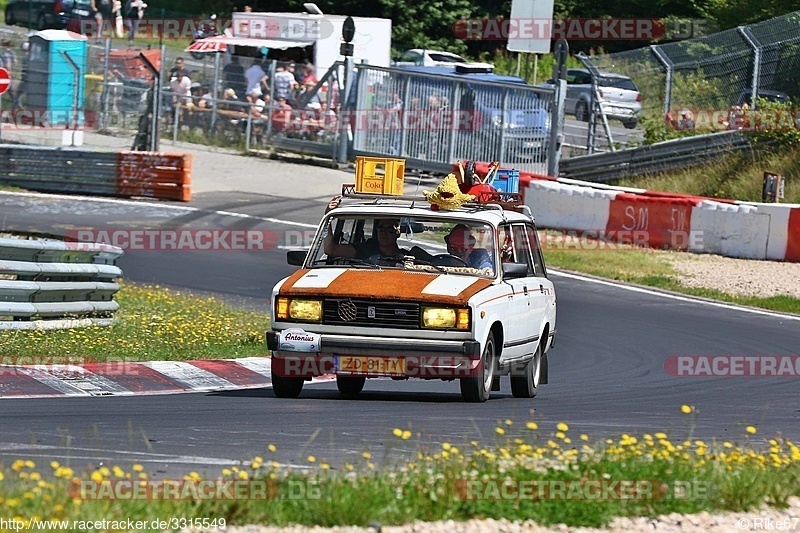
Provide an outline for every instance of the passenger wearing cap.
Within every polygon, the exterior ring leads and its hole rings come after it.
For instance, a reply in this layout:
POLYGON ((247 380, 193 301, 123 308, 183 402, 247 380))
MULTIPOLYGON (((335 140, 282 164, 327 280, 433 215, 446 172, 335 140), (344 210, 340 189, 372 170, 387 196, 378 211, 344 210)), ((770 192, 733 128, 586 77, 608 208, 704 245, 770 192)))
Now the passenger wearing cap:
POLYGON ((492 258, 488 252, 481 248, 475 249, 476 240, 467 226, 463 224, 457 224, 444 239, 447 246, 448 253, 461 259, 470 267, 478 269, 489 268, 494 269, 494 264, 492 258))

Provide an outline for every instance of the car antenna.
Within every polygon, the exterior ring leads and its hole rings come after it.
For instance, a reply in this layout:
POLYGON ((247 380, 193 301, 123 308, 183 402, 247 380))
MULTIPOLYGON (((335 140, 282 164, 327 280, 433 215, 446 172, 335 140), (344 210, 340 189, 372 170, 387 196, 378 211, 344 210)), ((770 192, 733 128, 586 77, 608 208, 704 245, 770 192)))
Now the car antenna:
MULTIPOLYGON (((415 190, 414 196, 416 199, 419 195, 419 188, 421 183, 422 175, 423 171, 424 173, 424 161, 423 161, 421 170, 418 170, 416 189, 415 190)), ((413 208, 416 200, 412 200, 411 208, 412 207, 413 208)))

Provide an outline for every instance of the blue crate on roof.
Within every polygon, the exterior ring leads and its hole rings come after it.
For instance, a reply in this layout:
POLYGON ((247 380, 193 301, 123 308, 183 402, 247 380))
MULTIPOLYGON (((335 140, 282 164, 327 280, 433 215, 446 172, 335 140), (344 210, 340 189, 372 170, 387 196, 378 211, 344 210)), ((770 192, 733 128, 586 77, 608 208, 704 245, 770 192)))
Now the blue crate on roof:
POLYGON ((492 185, 496 190, 507 193, 519 193, 519 170, 513 169, 499 169, 492 185))

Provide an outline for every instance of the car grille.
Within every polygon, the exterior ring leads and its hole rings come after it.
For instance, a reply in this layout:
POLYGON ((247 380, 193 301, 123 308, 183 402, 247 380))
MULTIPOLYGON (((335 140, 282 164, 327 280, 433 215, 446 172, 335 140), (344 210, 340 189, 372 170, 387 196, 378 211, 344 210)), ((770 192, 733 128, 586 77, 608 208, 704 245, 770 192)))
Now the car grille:
POLYGON ((405 329, 420 329, 420 306, 416 303, 393 302, 349 299, 343 299, 325 299, 323 305, 323 324, 330 325, 341 325, 374 327, 378 326, 405 329))

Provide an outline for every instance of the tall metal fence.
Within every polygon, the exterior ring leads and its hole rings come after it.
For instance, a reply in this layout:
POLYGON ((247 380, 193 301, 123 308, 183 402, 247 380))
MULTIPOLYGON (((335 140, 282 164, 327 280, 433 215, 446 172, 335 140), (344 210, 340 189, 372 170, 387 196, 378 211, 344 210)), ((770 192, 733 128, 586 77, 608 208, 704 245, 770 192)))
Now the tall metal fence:
POLYGON ((481 81, 456 76, 428 74, 402 69, 390 69, 361 65, 357 69, 356 96, 348 112, 353 138, 353 151, 358 154, 376 154, 402 157, 418 168, 433 170, 449 170, 455 159, 466 159, 486 161, 499 160, 522 170, 540 173, 547 173, 547 157, 554 97, 554 90, 528 86, 524 84, 481 81))
POLYGON ((672 113, 672 118, 680 120, 681 111, 688 110, 694 123, 711 116, 714 121, 732 106, 749 99, 749 95, 767 90, 784 92, 793 97, 800 97, 800 10, 792 13, 752 25, 739 27, 697 38, 617 53, 591 56, 591 61, 598 70, 614 72, 630 76, 636 83, 642 95, 643 117, 662 121, 667 113, 672 113))

